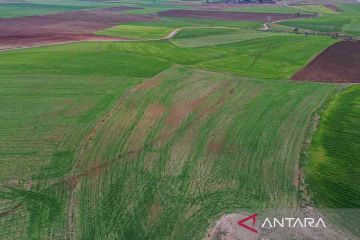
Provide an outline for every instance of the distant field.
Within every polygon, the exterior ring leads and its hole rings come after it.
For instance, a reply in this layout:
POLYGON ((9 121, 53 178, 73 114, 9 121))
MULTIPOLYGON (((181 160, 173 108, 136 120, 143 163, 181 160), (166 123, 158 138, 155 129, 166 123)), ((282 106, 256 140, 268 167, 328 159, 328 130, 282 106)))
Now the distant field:
POLYGON ((0 1, 0 18, 11 18, 16 17, 29 16, 49 14, 60 12, 78 10, 86 9, 103 8, 111 7, 115 6, 124 5, 124 4, 106 2, 76 1, 78 0, 62 1, 40 1, 33 0, 25 2, 15 3, 9 3, 11 2, 1 3, 0 1))
POLYGON ((102 35, 118 37, 122 37, 134 39, 159 39, 169 34, 172 30, 171 28, 165 27, 146 26, 124 25, 114 27, 110 28, 97 32, 98 35, 102 35))
POLYGON ((294 19, 301 18, 308 18, 316 16, 313 14, 302 14, 300 15, 288 13, 274 13, 252 12, 243 12, 219 11, 191 10, 175 9, 164 11, 159 13, 159 17, 168 17, 187 18, 210 19, 215 19, 233 21, 247 21, 268 22, 277 21, 281 20, 281 21, 294 19))
POLYGON ((229 11, 248 12, 270 13, 293 13, 304 12, 304 10, 292 7, 285 6, 271 5, 267 5, 265 6, 243 6, 235 8, 230 8, 225 10, 225 11, 229 11))
POLYGON ((310 186, 313 201, 320 207, 325 209, 329 208, 338 209, 334 214, 330 209, 330 214, 340 224, 359 236, 360 233, 357 220, 360 215, 360 180, 359 176, 360 166, 360 155, 359 151, 360 147, 360 125, 358 120, 360 119, 360 86, 356 85, 346 89, 345 91, 338 93, 325 110, 321 117, 319 127, 313 138, 310 153, 310 158, 309 163, 306 169, 306 179, 310 186))
POLYGON ((227 11, 250 12, 269 13, 294 13, 292 14, 301 13, 307 13, 328 14, 334 14, 335 12, 329 8, 323 5, 319 4, 308 4, 304 5, 298 5, 288 6, 280 5, 282 6, 276 5, 254 6, 244 6, 236 8, 231 8, 224 10, 227 11))
POLYGON ((292 6, 299 11, 302 11, 310 13, 325 14, 335 14, 335 12, 331 9, 326 7, 326 6, 319 4, 313 4, 315 5, 309 4, 305 4, 307 5, 298 5, 292 6))
POLYGON ((336 14, 332 14, 324 15, 318 18, 301 19, 289 21, 282 22, 281 24, 288 26, 295 27, 317 31, 328 32, 342 32, 350 34, 357 36, 360 36, 360 9, 359 4, 343 4, 339 6, 344 10, 336 14))
POLYGON ((198 28, 184 28, 176 34, 175 38, 178 39, 184 39, 209 36, 219 35, 230 34, 239 33, 240 28, 224 27, 200 27, 198 28))
POLYGON ((22 3, 0 3, 0 18, 6 18, 17 17, 26 16, 39 15, 52 13, 66 11, 75 10, 79 10, 83 8, 80 6, 66 6, 60 5, 44 4, 22 3))
POLYGON ((324 16, 317 18, 305 19, 290 21, 282 22, 281 24, 288 26, 318 31, 329 32, 341 32, 344 25, 351 23, 351 19, 345 16, 329 15, 326 16, 324 16))
POLYGON ((286 33, 276 33, 264 32, 256 31, 247 30, 243 31, 238 31, 234 33, 228 34, 222 34, 216 35, 195 37, 182 39, 177 39, 170 41, 178 46, 183 47, 197 47, 210 46, 229 43, 244 41, 249 40, 277 36, 286 36, 286 33))
POLYGON ((164 17, 157 21, 147 22, 142 22, 128 23, 128 25, 144 26, 163 27, 179 28, 182 27, 214 27, 218 26, 225 27, 232 27, 239 28, 254 29, 258 28, 262 26, 262 22, 246 21, 230 21, 220 20, 204 19, 186 18, 164 17))

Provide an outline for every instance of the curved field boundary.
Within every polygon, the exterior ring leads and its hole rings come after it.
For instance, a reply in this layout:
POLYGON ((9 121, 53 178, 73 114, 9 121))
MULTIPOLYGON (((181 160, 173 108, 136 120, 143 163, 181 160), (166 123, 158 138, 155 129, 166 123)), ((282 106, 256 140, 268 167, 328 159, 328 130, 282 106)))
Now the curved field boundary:
POLYGON ((341 41, 343 42, 338 42, 331 46, 321 53, 310 62, 306 67, 295 74, 292 79, 296 81, 306 81, 323 82, 346 83, 360 83, 360 43, 349 41, 341 41))

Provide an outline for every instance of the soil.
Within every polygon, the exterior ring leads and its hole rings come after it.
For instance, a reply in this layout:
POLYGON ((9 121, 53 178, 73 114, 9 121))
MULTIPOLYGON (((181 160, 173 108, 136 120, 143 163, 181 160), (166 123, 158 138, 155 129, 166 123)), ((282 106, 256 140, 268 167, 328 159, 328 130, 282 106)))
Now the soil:
POLYGON ((313 17, 316 15, 308 14, 302 14, 298 16, 294 14, 288 14, 266 13, 259 13, 239 12, 235 12, 213 11, 189 10, 167 10, 169 11, 160 12, 159 15, 162 16, 172 17, 199 18, 215 19, 228 20, 235 20, 256 21, 269 22, 281 20, 287 20, 299 18, 309 17, 313 17))
POLYGON ((360 83, 360 43, 356 42, 348 41, 343 41, 334 44, 325 50, 309 63, 306 67, 295 74, 292 79, 296 81, 306 81, 323 82, 346 83, 360 83))
POLYGON ((124 23, 138 21, 150 21, 154 19, 149 16, 125 14, 120 14, 119 11, 128 10, 128 7, 113 7, 113 8, 90 10, 65 12, 38 16, 23 17, 7 19, 0 19, 0 50, 24 47, 28 47, 61 43, 88 40, 100 41, 103 40, 118 40, 122 38, 107 37, 93 35, 97 31, 124 23))

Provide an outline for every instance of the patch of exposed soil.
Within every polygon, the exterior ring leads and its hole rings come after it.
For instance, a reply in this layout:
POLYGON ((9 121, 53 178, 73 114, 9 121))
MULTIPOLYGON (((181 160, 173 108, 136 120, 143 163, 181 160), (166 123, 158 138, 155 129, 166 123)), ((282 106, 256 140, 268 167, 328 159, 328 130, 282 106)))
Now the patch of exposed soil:
POLYGON ((283 20, 289 20, 298 18, 313 17, 316 15, 308 14, 303 14, 299 15, 293 14, 289 14, 267 13, 259 13, 239 12, 235 12, 213 11, 189 10, 167 10, 169 11, 160 12, 159 15, 162 16, 172 17, 199 18, 215 19, 228 20, 237 20, 254 21, 269 22, 283 20))
POLYGON ((145 119, 146 119, 152 124, 161 117, 163 113, 164 113, 166 109, 163 105, 159 104, 153 104, 148 107, 148 108, 145 115, 145 119))
POLYGON ((0 19, 0 50, 16 48, 37 46, 86 40, 90 41, 113 40, 121 40, 124 38, 119 38, 99 36, 93 35, 97 31, 124 23, 139 21, 150 21, 154 19, 149 16, 125 14, 120 14, 119 11, 133 9, 126 7, 114 7, 114 8, 80 11, 74 11, 36 16, 23 17, 7 19, 0 19))
POLYGON ((360 83, 360 43, 349 41, 343 41, 334 44, 325 50, 309 63, 306 67, 295 74, 292 79, 296 81, 306 81, 323 82, 346 83, 360 83))
POLYGON ((133 151, 134 153, 131 157, 131 159, 134 159, 138 157, 138 150, 143 148, 145 143, 146 138, 148 135, 150 130, 162 116, 165 111, 166 111, 166 107, 160 104, 158 104, 154 103, 149 106, 144 113, 143 117, 139 120, 136 126, 129 137, 127 142, 129 151, 133 151))
POLYGON ((137 90, 149 90, 156 87, 161 83, 162 79, 162 77, 158 75, 154 77, 146 81, 145 81, 137 86, 136 89, 137 90))

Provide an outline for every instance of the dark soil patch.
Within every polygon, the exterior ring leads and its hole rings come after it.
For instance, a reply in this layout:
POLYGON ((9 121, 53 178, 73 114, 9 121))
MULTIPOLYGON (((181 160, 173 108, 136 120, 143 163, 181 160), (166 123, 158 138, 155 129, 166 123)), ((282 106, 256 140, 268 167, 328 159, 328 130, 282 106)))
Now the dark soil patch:
POLYGON ((239 12, 235 12, 213 11, 189 10, 167 10, 169 11, 160 12, 159 15, 161 16, 174 17, 197 18, 217 19, 226 20, 235 20, 254 21, 269 22, 283 20, 287 20, 299 18, 309 17, 313 17, 316 15, 308 14, 303 14, 299 15, 293 14, 288 14, 266 13, 259 13, 239 12))
POLYGON ((12 48, 37 46, 47 44, 53 44, 67 42, 86 40, 108 40, 122 39, 120 38, 112 38, 100 37, 93 34, 97 31, 123 23, 138 21, 149 21, 153 19, 149 16, 125 14, 120 14, 119 11, 127 10, 132 8, 126 7, 115 7, 111 8, 82 11, 74 11, 38 16, 23 17, 8 19, 0 19, 0 50, 12 48))
POLYGON ((360 43, 349 41, 343 41, 335 44, 330 47, 321 53, 304 68, 295 74, 291 79, 298 81, 332 82, 341 83, 360 83, 360 43))

